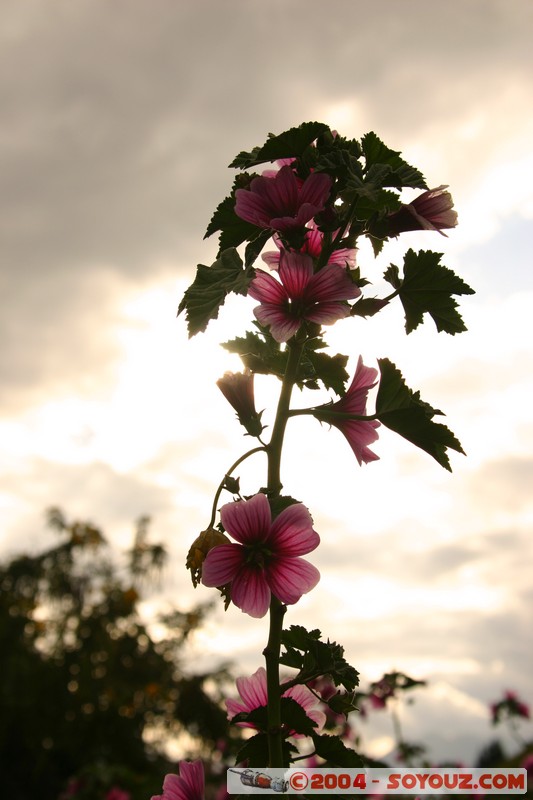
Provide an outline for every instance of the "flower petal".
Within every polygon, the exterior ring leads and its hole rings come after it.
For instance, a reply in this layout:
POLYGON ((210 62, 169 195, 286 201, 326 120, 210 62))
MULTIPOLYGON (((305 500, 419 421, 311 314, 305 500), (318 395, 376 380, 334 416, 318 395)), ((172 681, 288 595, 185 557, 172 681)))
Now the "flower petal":
POLYGON ((255 316, 262 325, 270 327, 270 333, 275 340, 280 343, 288 341, 299 329, 301 325, 301 320, 292 317, 283 309, 276 305, 270 304, 263 304, 255 308, 253 312, 255 316))
POLYGON ((299 201, 298 181, 290 165, 284 165, 277 173, 273 179, 259 177, 254 179, 250 184, 251 190, 259 194, 272 216, 279 214, 280 211, 290 214, 296 213, 296 209, 298 205, 299 201))
POLYGON ((180 775, 189 790, 188 796, 189 800, 204 800, 205 788, 205 779, 202 761, 198 760, 193 762, 183 761, 179 762, 180 775))
POLYGON ((361 294, 361 290, 352 280, 346 268, 335 264, 328 264, 315 274, 313 276, 309 282, 308 290, 306 294, 306 299, 318 302, 334 301, 352 299, 357 297, 361 294))
POLYGON ((266 671, 264 667, 259 667, 253 675, 236 679, 237 690, 242 699, 247 711, 251 711, 259 707, 266 705, 268 700, 267 692, 266 671))
POLYGON ((234 604, 244 612, 255 618, 260 618, 264 616, 268 610, 271 598, 271 592, 269 587, 263 570, 244 567, 232 581, 231 590, 231 597, 234 604))
POLYGON ((288 295, 292 301, 302 298, 306 292, 308 285, 313 278, 313 259, 308 255, 283 250, 281 253, 279 269, 279 275, 288 295))
POLYGON ((221 521, 226 531, 230 533, 235 539, 243 544, 247 544, 264 541, 268 536, 271 524, 271 512, 267 498, 263 493, 259 493, 248 500, 242 500, 226 504, 220 510, 221 521))
POLYGON ((284 603, 289 604, 296 603, 304 593, 309 592, 318 583, 320 576, 318 569, 302 558, 280 557, 272 561, 266 571, 268 583, 275 596, 284 603))
POLYGON ((301 188, 300 195, 300 205, 307 203, 317 207, 320 211, 324 206, 329 195, 332 183, 331 177, 325 173, 314 172, 309 175, 301 188))
POLYGON ((262 303, 270 303, 280 305, 287 303, 288 297, 287 291, 282 284, 268 273, 263 270, 257 270, 255 278, 251 282, 248 288, 248 295, 262 303))
POLYGON ((347 439, 359 464, 373 462, 371 461, 379 460, 379 456, 369 449, 367 445, 375 441, 379 438, 376 432, 376 428, 380 426, 380 422, 373 420, 364 421, 360 420, 347 420, 340 422, 332 422, 344 435, 347 439))
POLYGON ((310 552, 316 548, 320 542, 320 537, 313 529, 313 521, 309 511, 303 503, 296 503, 284 509, 273 522, 270 532, 269 541, 276 555, 293 557, 303 555, 310 552))
POLYGON ((259 227, 266 228, 270 227, 270 215, 266 209, 263 199, 253 192, 247 189, 238 189, 235 194, 236 201, 235 206, 235 213, 242 219, 259 227))
POLYGON ((232 581, 244 562, 245 554, 242 545, 232 543, 214 546, 208 553, 202 565, 202 584, 208 587, 216 587, 221 586, 232 581))
POLYGON ((350 307, 344 302, 320 302, 312 309, 306 313, 306 319, 321 324, 331 324, 350 315, 350 307))

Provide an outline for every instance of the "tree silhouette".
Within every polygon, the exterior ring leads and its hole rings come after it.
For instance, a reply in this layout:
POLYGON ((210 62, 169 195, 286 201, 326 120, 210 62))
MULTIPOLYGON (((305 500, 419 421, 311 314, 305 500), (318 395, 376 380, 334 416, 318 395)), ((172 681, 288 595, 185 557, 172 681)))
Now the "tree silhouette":
POLYGON ((228 737, 226 714, 221 705, 221 687, 228 674, 222 669, 211 674, 185 675, 179 665, 188 635, 201 625, 209 608, 200 606, 189 612, 175 611, 157 619, 166 634, 155 641, 149 625, 141 619, 138 607, 142 592, 155 580, 167 555, 162 545, 148 543, 148 518, 138 520, 133 545, 122 561, 111 551, 102 532, 90 522, 68 522, 58 508, 48 511, 48 524, 58 533, 59 544, 35 556, 23 555, 0 567, 0 663, 1 683, 0 751, 2 795, 13 800, 75 798, 145 799, 160 789, 163 775, 175 766, 164 753, 163 744, 188 732, 187 749, 181 756, 201 756, 221 762, 216 743, 228 737), (205 687, 209 678, 210 693, 205 687))

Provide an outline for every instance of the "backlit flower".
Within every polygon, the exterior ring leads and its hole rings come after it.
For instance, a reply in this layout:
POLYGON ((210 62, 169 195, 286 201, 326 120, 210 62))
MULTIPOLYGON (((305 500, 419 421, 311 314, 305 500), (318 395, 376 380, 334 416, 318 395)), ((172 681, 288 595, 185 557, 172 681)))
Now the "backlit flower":
POLYGON ((314 417, 337 427, 346 437, 360 465, 379 459, 377 455, 367 446, 378 439, 376 429, 381 424, 376 420, 358 420, 340 416, 336 414, 354 414, 360 416, 366 416, 366 403, 369 390, 376 385, 377 370, 363 365, 362 358, 359 358, 355 374, 351 384, 344 397, 340 398, 337 402, 321 406, 313 411, 314 417))
POLYGON ((445 191, 448 187, 444 184, 434 189, 426 191, 414 199, 411 203, 402 205, 398 211, 388 216, 389 235, 396 236, 400 233, 415 230, 429 230, 436 231, 445 236, 443 229, 454 228, 457 224, 457 213, 453 208, 453 200, 449 192, 445 191))
POLYGON ((235 194, 236 201, 235 212, 239 217, 261 228, 270 228, 277 231, 285 232, 304 227, 307 222, 323 209, 330 192, 332 180, 326 173, 312 173, 302 182, 298 180, 291 166, 286 164, 273 177, 258 176, 252 180, 248 189, 238 189, 235 194))
MULTIPOLYGON (((244 712, 248 713, 258 708, 267 706, 268 700, 266 670, 261 666, 251 677, 241 677, 236 680, 236 687, 241 700, 227 699, 226 704, 228 715, 230 720, 238 714, 244 712)), ((326 720, 326 714, 319 710, 320 702, 314 693, 304 685, 296 685, 281 693, 283 697, 289 697, 296 701, 304 710, 307 716, 317 724, 314 731, 319 731, 323 726, 326 720)), ((236 723, 241 727, 256 727, 251 723, 236 723)))
MULTIPOLYGON (((314 222, 310 222, 307 227, 307 231, 304 243, 299 252, 307 254, 317 259, 321 254, 322 250, 324 234, 320 231, 314 222)), ((333 251, 328 260, 327 264, 336 264, 351 269, 355 268, 357 248, 340 248, 333 251)), ((278 249, 277 251, 268 251, 261 255, 263 260, 272 269, 278 269, 279 267, 282 245, 280 238, 277 234, 274 234, 273 239, 278 249)))
POLYGON ((262 325, 269 326, 273 338, 280 342, 288 341, 298 330, 304 320, 324 324, 330 324, 350 314, 350 308, 345 301, 360 296, 360 290, 351 279, 347 269, 336 264, 327 265, 315 274, 313 259, 308 255, 282 250, 279 267, 279 280, 263 270, 258 270, 248 289, 248 294, 262 304, 254 309, 255 316, 262 325))
POLYGON ((236 606, 253 617, 263 617, 269 608, 272 593, 284 604, 293 604, 316 585, 319 579, 319 571, 300 556, 310 552, 318 546, 320 540, 312 525, 312 519, 307 508, 301 503, 294 504, 286 508, 272 521, 270 506, 265 494, 259 493, 250 499, 226 504, 220 510, 221 521, 225 529, 239 543, 216 546, 209 551, 202 567, 202 581, 205 586, 214 587, 230 584, 231 599, 236 606))
POLYGON ((205 796, 205 780, 203 766, 201 761, 188 762, 182 760, 179 764, 179 770, 180 774, 167 774, 164 779, 163 786, 163 795, 153 796, 150 800, 204 800, 205 796))

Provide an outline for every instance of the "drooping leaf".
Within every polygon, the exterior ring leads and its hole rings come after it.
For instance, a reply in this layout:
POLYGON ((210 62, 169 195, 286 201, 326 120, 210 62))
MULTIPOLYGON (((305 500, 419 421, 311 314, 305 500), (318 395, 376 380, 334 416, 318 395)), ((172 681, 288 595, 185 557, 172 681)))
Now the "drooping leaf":
POLYGON ((318 724, 308 716, 300 704, 291 697, 281 697, 280 702, 281 717, 282 723, 286 728, 288 732, 294 732, 308 736, 313 733, 318 724))
POLYGON ((382 185, 397 188, 409 187, 427 189, 427 185, 421 172, 407 163, 401 156, 400 152, 389 149, 373 131, 363 136, 361 141, 363 153, 366 161, 367 170, 376 165, 387 165, 390 169, 390 173, 382 185))
POLYGON ((353 711, 358 709, 355 703, 355 692, 342 692, 338 691, 326 701, 331 710, 338 714, 342 714, 346 716, 353 711))
POLYGON ((378 359, 381 376, 376 402, 376 416, 386 426, 428 453, 444 468, 451 471, 447 450, 449 448, 464 454, 461 444, 450 430, 444 425, 433 421, 433 416, 444 414, 420 399, 420 392, 414 392, 407 387, 401 373, 393 363, 387 359, 378 359))
POLYGON ((397 291, 405 311, 405 326, 407 334, 415 330, 422 321, 425 313, 429 314, 434 321, 438 331, 444 331, 452 335, 467 330, 457 308, 457 303, 452 295, 474 294, 474 290, 451 270, 440 264, 441 254, 430 251, 422 251, 416 252, 411 249, 404 255, 404 273, 402 278, 398 267, 392 264, 383 276, 397 291))
POLYGON ((189 337, 205 330, 210 320, 217 318, 219 310, 229 293, 245 294, 253 275, 252 269, 244 268, 242 260, 235 248, 229 248, 221 253, 212 266, 198 265, 195 280, 185 292, 178 309, 178 314, 185 311, 188 325, 189 337))
POLYGON ((317 122, 305 122, 278 135, 271 134, 263 146, 254 148, 251 152, 242 151, 236 156, 229 166, 234 168, 247 169, 256 165, 284 158, 294 158, 301 157, 308 146, 320 135, 330 130, 326 124, 317 122))
POLYGON ((313 740, 316 753, 319 757, 324 758, 328 765, 339 767, 345 767, 358 769, 365 766, 363 759, 357 752, 347 747, 339 737, 325 734, 319 735, 313 733, 313 740))
POLYGON ((268 741, 268 737, 266 733, 258 733, 247 740, 237 753, 236 762, 238 764, 245 762, 251 767, 264 767, 268 762, 269 752, 268 741))

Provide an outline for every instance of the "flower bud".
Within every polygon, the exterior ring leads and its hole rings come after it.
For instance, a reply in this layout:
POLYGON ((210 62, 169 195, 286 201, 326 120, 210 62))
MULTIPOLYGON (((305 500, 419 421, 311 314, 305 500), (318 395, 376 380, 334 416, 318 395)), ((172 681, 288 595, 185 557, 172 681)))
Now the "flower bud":
POLYGON ((253 373, 248 370, 242 373, 236 373, 226 372, 223 377, 217 381, 217 385, 226 399, 236 411, 239 422, 243 425, 249 435, 259 437, 264 427, 261 423, 261 413, 256 412, 254 397, 254 389, 253 385, 254 377, 253 373))
POLYGON ((213 528, 209 528, 201 532, 190 547, 186 560, 186 568, 191 571, 191 580, 195 588, 201 580, 202 566, 208 552, 214 547, 223 544, 228 544, 230 541, 225 534, 213 528))
POLYGON ((448 187, 444 184, 434 189, 426 191, 414 199, 411 203, 402 205, 398 211, 388 215, 388 234, 395 237, 400 233, 415 230, 434 230, 445 236, 443 229, 454 228, 457 224, 457 213, 453 208, 453 200, 449 192, 445 191, 448 187))

